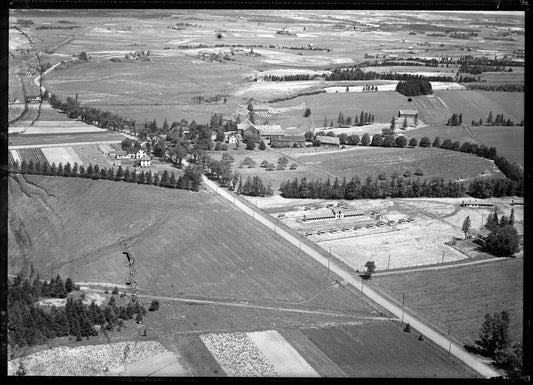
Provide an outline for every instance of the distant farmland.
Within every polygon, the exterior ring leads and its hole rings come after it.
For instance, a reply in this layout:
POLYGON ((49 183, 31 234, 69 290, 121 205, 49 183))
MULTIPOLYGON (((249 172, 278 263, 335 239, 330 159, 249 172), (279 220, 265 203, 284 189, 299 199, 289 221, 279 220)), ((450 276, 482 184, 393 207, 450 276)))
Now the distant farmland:
POLYGON ((503 177, 500 171, 488 160, 474 155, 435 148, 395 148, 365 147, 361 146, 355 149, 343 152, 327 153, 301 156, 298 160, 311 164, 315 167, 329 172, 340 177, 345 177, 349 179, 353 176, 357 175, 363 178, 367 175, 375 177, 381 173, 386 173, 388 178, 392 173, 397 172, 402 175, 406 170, 410 170, 412 174, 411 178, 417 178, 413 172, 418 168, 423 169, 424 175, 420 179, 436 177, 446 180, 454 180, 458 178, 466 179, 479 177, 484 170, 491 172, 493 177, 503 177))
POLYGON ((452 336, 463 342, 473 341, 479 337, 479 331, 485 314, 499 311, 508 310, 512 316, 510 329, 511 337, 515 342, 520 342, 522 337, 523 291, 523 262, 520 258, 469 266, 440 270, 413 272, 373 277, 371 283, 401 303, 403 294, 405 294, 405 306, 417 313, 440 328, 441 332, 447 332, 450 322, 452 336))

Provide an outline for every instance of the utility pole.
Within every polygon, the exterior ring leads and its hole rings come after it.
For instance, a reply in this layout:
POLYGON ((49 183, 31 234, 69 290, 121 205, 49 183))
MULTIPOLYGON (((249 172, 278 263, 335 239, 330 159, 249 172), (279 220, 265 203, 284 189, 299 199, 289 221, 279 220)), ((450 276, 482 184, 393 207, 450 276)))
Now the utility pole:
POLYGON ((328 274, 329 276, 330 267, 330 263, 331 251, 331 247, 329 247, 328 262, 328 274))
POLYGON ((445 262, 444 261, 444 249, 442 252, 442 259, 441 263, 445 262))
POLYGON ((449 338, 449 348, 448 353, 450 356, 451 352, 451 335, 450 337, 451 331, 451 323, 449 322, 448 336, 449 338))
POLYGON ((364 280, 365 279, 361 278, 361 298, 363 295, 363 290, 364 280))
POLYGON ((403 292, 402 295, 402 317, 401 322, 403 327, 404 317, 404 310, 405 296, 403 292))
POLYGON ((390 255, 389 253, 388 259, 387 270, 389 270, 390 264, 390 255))

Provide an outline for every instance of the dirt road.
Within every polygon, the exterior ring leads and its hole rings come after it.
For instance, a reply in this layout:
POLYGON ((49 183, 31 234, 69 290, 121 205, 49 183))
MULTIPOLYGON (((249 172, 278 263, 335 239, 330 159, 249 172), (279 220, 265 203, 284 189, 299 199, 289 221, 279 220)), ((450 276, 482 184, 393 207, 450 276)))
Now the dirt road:
POLYGON ((426 337, 468 365, 482 376, 487 378, 500 376, 500 373, 494 370, 477 358, 467 352, 459 346, 451 341, 428 326, 419 321, 414 314, 410 314, 404 313, 402 307, 395 304, 386 298, 380 293, 377 290, 364 286, 364 281, 359 277, 352 274, 342 267, 338 265, 333 261, 329 261, 328 257, 319 252, 302 242, 292 234, 280 228, 276 225, 275 220, 255 210, 244 203, 237 197, 226 190, 219 187, 212 181, 203 176, 203 180, 206 185, 224 198, 231 202, 245 213, 251 216, 256 220, 271 229, 323 265, 328 266, 331 271, 341 277, 343 281, 362 291, 362 293, 379 305, 386 309, 394 315, 399 318, 403 316, 404 321, 409 324, 426 337))

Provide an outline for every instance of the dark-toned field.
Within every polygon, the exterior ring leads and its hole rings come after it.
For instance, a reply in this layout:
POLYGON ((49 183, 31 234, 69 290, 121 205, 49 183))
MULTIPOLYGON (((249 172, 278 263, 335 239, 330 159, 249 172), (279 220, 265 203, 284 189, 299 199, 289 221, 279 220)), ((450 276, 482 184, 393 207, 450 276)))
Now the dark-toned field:
POLYGON ((381 173, 386 173, 389 178, 394 172, 398 172, 401 177, 406 170, 410 170, 412 174, 411 178, 416 178, 414 171, 419 168, 423 170, 424 175, 420 179, 436 177, 446 180, 467 179, 478 177, 486 170, 494 177, 504 177, 501 173, 489 160, 468 154, 435 148, 402 148, 359 147, 351 151, 301 156, 299 160, 310 163, 315 167, 325 170, 341 178, 345 176, 349 179, 353 176, 357 175, 363 178, 367 175, 375 177, 381 173))
POLYGON ((379 377, 426 377, 431 378, 472 377, 473 373, 467 369, 460 366, 449 357, 428 342, 417 340, 418 335, 403 332, 400 323, 383 321, 355 325, 325 328, 321 329, 303 329, 302 331, 312 343, 317 346, 336 364, 349 376, 358 377, 375 377, 377 372, 379 377))
POLYGON ((520 126, 509 126, 505 127, 493 126, 480 126, 478 127, 470 127, 470 129, 478 141, 488 146, 494 146, 497 150, 498 154, 503 156, 510 161, 516 162, 524 166, 525 139, 524 134, 524 127, 520 126))
POLYGON ((507 310, 511 313, 510 335, 513 340, 518 343, 522 339, 523 289, 523 262, 520 258, 443 270, 414 272, 374 277, 371 283, 401 303, 403 293, 405 297, 405 305, 407 309, 411 309, 438 327, 445 334, 450 323, 452 336, 465 343, 477 339, 485 314, 507 310))

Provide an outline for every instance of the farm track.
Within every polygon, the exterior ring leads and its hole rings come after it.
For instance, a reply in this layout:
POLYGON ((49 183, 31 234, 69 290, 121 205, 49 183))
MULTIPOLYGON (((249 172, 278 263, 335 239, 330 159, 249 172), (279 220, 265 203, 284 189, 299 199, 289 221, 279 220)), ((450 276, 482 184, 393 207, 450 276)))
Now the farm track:
MULTIPOLYGON (((334 261, 330 263, 328 257, 312 248, 308 244, 303 244, 301 249, 307 254, 321 264, 325 266, 329 266, 329 270, 336 274, 348 284, 356 288, 361 287, 360 294, 365 294, 368 298, 389 311, 397 317, 403 316, 404 322, 408 323, 427 338, 431 340, 444 349, 448 350, 457 358, 462 361, 484 377, 500 377, 499 373, 490 367, 483 361, 472 355, 464 350, 461 345, 453 342, 447 337, 435 330, 434 326, 430 324, 413 311, 405 312, 401 306, 394 300, 376 288, 367 286, 363 288, 363 280, 352 273, 341 265, 334 261)), ((277 228, 271 218, 264 216, 238 199, 238 205, 243 211, 249 215, 254 214, 257 220, 275 231, 281 236, 294 245, 299 245, 299 240, 293 234, 283 229, 277 228)), ((218 188, 214 182, 210 181, 204 176, 204 183, 213 189, 218 188)), ((231 200, 232 196, 230 193, 224 190, 220 190, 220 194, 226 199, 231 200)))
POLYGON ((482 264, 487 263, 496 262, 500 262, 507 258, 496 257, 494 258, 486 259, 474 261, 466 262, 462 262, 444 265, 436 266, 431 266, 419 268, 399 270, 387 272, 383 272, 373 273, 373 276, 383 276, 399 274, 413 272, 434 270, 438 270, 454 268, 460 268, 465 266, 482 264))
POLYGON ((461 126, 465 129, 465 130, 472 138, 475 142, 481 145, 485 144, 472 132, 468 126, 464 125, 461 126))

